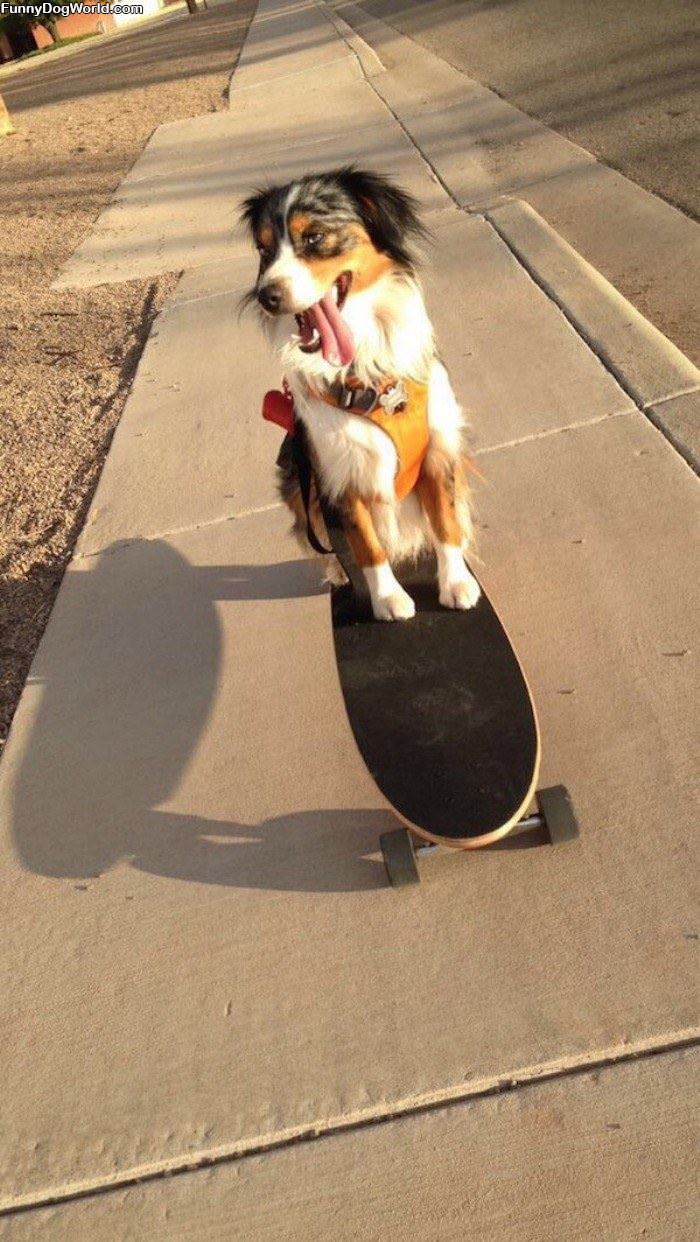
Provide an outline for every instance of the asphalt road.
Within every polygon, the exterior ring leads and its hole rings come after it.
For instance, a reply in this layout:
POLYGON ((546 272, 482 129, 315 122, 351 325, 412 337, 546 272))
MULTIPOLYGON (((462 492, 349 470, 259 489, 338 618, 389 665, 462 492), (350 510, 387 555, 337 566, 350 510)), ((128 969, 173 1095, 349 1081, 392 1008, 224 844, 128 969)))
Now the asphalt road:
POLYGON ((529 113, 588 150, 601 160, 697 219, 700 215, 699 141, 700 87, 700 6, 696 0, 423 0, 419 4, 396 0, 364 0, 362 6, 529 113))
MULTIPOLYGON (((16 72, 5 72, 0 77, 0 90, 13 119, 17 122, 27 110, 91 99, 101 99, 143 89, 182 83, 190 73, 200 75, 207 72, 202 63, 210 60, 210 76, 220 73, 222 61, 233 64, 234 50, 230 43, 230 23, 238 15, 247 17, 252 6, 249 0, 237 3, 215 3, 208 12, 202 9, 195 19, 182 10, 136 26, 110 38, 87 42, 76 49, 59 50, 36 60, 21 63, 16 72)), ((114 124, 118 124, 117 103, 114 124)))

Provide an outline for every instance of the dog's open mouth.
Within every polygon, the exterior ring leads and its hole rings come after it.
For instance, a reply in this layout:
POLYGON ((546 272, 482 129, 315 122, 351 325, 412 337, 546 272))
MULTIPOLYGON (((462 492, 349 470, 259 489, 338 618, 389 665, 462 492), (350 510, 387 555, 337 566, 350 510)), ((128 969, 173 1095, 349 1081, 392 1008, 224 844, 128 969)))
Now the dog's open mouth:
POLYGON ((351 272, 343 272, 320 301, 295 316, 299 331, 299 347, 303 352, 312 353, 321 349, 325 360, 333 365, 346 366, 353 360, 355 353, 355 344, 352 333, 340 313, 349 291, 352 279, 351 272))

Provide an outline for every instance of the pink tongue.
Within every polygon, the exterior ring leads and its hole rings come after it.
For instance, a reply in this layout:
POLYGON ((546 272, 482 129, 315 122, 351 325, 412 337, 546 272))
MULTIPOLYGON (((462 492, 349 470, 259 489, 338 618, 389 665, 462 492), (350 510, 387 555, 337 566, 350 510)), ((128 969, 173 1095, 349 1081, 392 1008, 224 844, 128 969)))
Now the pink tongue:
POLYGON ((317 327, 321 341, 321 347, 324 359, 332 364, 345 366, 353 360, 355 353, 355 344, 351 331, 343 319, 331 294, 327 293, 323 299, 308 309, 317 327))

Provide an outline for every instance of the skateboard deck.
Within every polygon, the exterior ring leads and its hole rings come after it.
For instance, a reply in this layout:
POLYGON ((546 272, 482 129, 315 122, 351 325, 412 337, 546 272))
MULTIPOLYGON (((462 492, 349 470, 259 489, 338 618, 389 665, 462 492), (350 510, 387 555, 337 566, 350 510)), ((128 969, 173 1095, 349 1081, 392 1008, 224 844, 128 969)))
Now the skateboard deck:
POLYGON ((333 629, 339 676, 349 721, 360 752, 376 784, 408 828, 425 839, 463 849, 485 845, 508 832, 519 821, 532 800, 538 778, 540 743, 535 708, 525 676, 506 632, 484 590, 477 605, 469 611, 448 610, 439 605, 434 558, 425 558, 398 577, 417 605, 415 619, 389 623, 366 618, 349 586, 335 587, 332 593, 333 629))

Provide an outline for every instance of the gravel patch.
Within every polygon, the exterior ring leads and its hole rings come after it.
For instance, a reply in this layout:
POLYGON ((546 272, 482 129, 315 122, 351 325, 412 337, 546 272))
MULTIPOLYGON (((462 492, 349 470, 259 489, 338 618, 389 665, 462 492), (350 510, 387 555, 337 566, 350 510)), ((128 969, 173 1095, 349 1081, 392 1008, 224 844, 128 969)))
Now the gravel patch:
POLYGON ((60 267, 81 241, 159 124, 226 108, 228 82, 256 5, 255 0, 241 0, 154 23, 64 59, 2 80, 1 87, 18 133, 0 140, 0 223, 2 227, 2 280, 0 284, 0 746, 4 740, 26 676, 91 499, 151 324, 177 281, 177 274, 83 291, 51 291, 50 285, 60 267))

